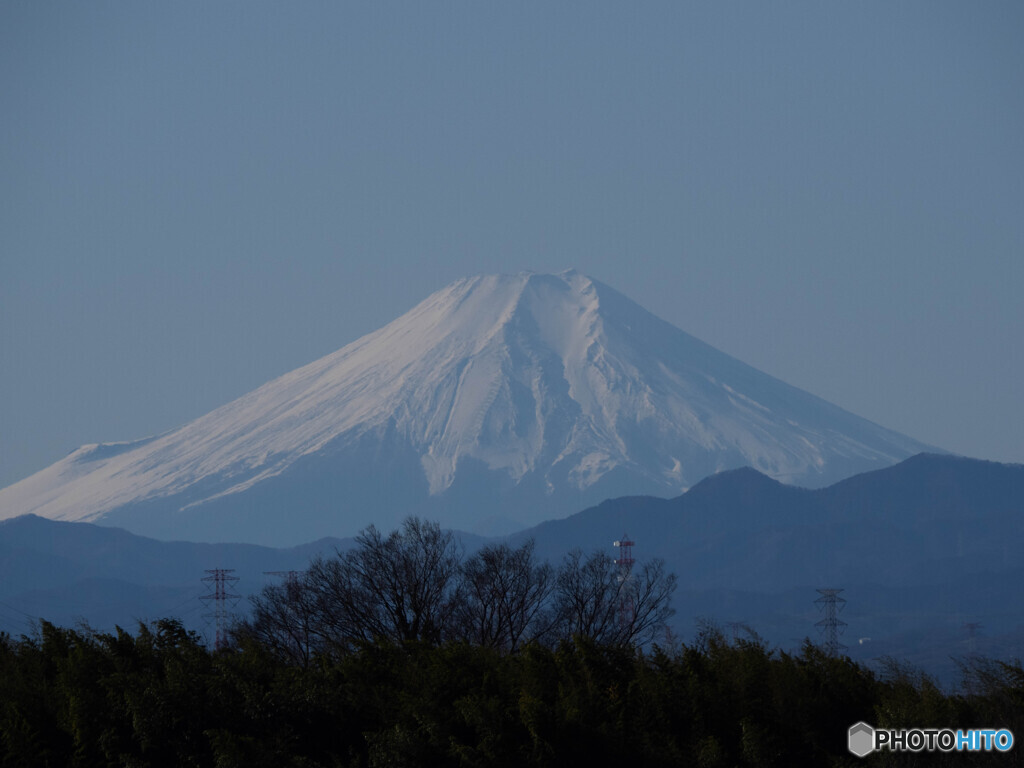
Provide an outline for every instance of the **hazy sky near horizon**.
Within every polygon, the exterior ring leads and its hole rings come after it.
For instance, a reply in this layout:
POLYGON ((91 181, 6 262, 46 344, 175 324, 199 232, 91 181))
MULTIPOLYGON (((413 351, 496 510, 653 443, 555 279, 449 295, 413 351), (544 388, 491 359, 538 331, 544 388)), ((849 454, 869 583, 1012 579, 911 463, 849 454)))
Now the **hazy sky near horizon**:
POLYGON ((511 3, 47 2, 9 0, 0 6, 0 487, 18 481, 86 443, 137 439, 179 426, 386 323, 450 281, 474 273, 579 270, 621 291, 659 316, 731 355, 868 419, 950 451, 991 460, 1024 462, 1024 308, 1024 4, 1017 2, 533 2, 511 3))

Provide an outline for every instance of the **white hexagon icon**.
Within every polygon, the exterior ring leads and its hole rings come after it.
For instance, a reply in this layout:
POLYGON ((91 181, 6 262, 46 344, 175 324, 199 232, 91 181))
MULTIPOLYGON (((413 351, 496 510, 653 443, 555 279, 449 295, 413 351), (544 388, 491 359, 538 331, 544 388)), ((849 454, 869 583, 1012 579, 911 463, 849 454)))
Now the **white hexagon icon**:
POLYGON ((848 748, 851 753, 859 757, 864 757, 869 754, 874 750, 874 731, 873 727, 863 722, 858 722, 849 728, 848 735, 848 748))

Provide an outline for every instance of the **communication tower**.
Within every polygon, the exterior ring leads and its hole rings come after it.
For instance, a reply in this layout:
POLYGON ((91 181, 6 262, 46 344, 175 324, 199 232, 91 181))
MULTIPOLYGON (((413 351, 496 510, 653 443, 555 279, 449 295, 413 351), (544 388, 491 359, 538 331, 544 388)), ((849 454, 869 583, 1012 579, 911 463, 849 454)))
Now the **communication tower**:
POLYGON ((620 556, 614 559, 614 563, 619 567, 620 596, 619 615, 619 621, 620 627, 627 628, 632 626, 635 618, 636 606, 630 582, 632 567, 635 561, 632 555, 632 548, 635 542, 629 539, 628 535, 624 534, 622 539, 614 541, 613 546, 619 549, 620 556))

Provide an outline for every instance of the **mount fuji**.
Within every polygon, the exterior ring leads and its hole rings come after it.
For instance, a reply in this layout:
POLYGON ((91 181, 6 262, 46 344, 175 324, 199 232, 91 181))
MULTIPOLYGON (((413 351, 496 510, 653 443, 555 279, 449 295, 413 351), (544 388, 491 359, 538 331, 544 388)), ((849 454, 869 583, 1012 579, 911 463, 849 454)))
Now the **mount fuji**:
POLYGON ((412 513, 468 530, 510 529, 566 516, 609 497, 640 494, 675 496, 710 474, 747 465, 785 483, 819 488, 856 473, 888 466, 931 447, 867 421, 748 366, 664 322, 614 290, 573 270, 556 275, 527 273, 465 278, 447 286, 381 329, 170 432, 132 442, 86 445, 52 466, 0 491, 0 520, 30 513, 56 520, 96 522, 159 538, 291 545, 329 535, 349 535, 372 522, 385 529, 412 513))

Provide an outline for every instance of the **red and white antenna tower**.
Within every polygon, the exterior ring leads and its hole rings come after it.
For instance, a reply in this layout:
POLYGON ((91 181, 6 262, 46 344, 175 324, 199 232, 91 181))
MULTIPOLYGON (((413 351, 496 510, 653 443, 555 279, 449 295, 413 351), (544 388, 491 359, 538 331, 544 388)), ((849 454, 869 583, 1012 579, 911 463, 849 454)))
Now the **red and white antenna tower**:
POLYGON ((630 584, 631 570, 635 561, 632 555, 632 548, 635 542, 629 539, 628 534, 624 534, 622 539, 614 541, 612 545, 620 550, 620 556, 614 559, 614 563, 619 566, 620 597, 619 616, 620 627, 627 628, 633 624, 635 617, 635 602, 630 584))
POLYGON ((238 581, 238 577, 228 575, 234 573, 234 569, 208 569, 204 572, 212 575, 203 578, 202 582, 211 582, 213 587, 212 594, 199 596, 201 600, 212 600, 214 607, 213 611, 202 616, 207 619, 214 619, 216 628, 215 650, 220 650, 227 647, 227 624, 229 616, 228 604, 239 600, 241 596, 229 590, 228 583, 238 581))

